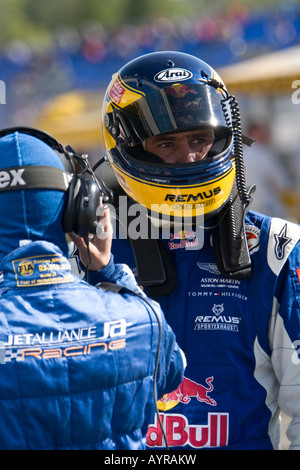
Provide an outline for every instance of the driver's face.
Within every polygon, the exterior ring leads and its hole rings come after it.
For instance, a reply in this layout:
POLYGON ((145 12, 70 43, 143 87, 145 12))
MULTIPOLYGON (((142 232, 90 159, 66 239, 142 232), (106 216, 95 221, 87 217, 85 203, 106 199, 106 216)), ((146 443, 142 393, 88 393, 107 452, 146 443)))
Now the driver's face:
POLYGON ((214 140, 213 130, 209 129, 200 129, 196 130, 177 133, 164 134, 148 138, 144 142, 144 146, 145 150, 156 155, 162 159, 164 163, 176 164, 179 163, 187 163, 199 161, 206 157, 213 144, 214 140))

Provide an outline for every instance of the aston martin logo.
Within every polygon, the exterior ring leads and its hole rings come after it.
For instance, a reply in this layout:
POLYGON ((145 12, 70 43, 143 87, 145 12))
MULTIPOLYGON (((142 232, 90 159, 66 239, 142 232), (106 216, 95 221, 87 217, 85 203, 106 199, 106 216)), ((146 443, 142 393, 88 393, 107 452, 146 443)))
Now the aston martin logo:
POLYGON ((209 272, 212 274, 220 275, 220 272, 216 264, 212 263, 205 263, 197 262, 198 267, 202 270, 204 270, 209 272))

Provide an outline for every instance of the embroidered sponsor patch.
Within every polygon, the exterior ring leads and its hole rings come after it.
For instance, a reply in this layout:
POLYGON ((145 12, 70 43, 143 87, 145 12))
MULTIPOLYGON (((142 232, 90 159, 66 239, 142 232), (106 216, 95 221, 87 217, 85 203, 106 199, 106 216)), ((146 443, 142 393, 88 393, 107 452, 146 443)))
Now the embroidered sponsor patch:
POLYGON ((275 275, 279 274, 286 260, 300 239, 300 229, 298 225, 277 218, 273 218, 271 222, 269 237, 268 250, 267 255, 268 265, 275 275))
POLYGON ((175 232, 174 234, 170 234, 170 242, 168 243, 169 249, 170 250, 176 250, 182 248, 188 249, 194 247, 199 247, 200 250, 202 244, 199 241, 197 236, 197 232, 191 231, 187 231, 181 230, 183 231, 175 232))
POLYGON ((249 253, 252 254, 259 250, 260 240, 260 229, 253 225, 247 224, 245 227, 245 229, 249 253))
POLYGON ((56 255, 42 255, 31 258, 27 258, 13 261, 13 267, 18 287, 27 287, 51 284, 64 283, 73 281, 73 276, 71 273, 70 266, 67 259, 63 256, 55 254, 56 255))
POLYGON ((285 224, 281 230, 279 234, 274 234, 275 240, 276 240, 275 247, 275 255, 278 260, 280 260, 284 258, 285 254, 285 250, 286 246, 290 243, 292 239, 291 238, 287 236, 287 224, 285 224))

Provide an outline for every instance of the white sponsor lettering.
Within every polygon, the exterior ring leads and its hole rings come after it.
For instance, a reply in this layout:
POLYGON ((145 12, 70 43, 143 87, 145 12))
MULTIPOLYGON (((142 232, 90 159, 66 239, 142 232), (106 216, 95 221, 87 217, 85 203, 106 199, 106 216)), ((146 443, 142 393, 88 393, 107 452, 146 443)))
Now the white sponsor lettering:
POLYGON ((27 183, 22 179, 22 175, 24 171, 24 168, 18 170, 0 171, 0 188, 4 188, 8 186, 15 186, 19 185, 23 186, 27 183))
POLYGON ((161 71, 155 75, 154 79, 159 82, 172 81, 181 81, 186 80, 192 77, 193 76, 192 72, 189 71, 185 69, 179 68, 173 68, 169 69, 166 69, 162 71, 161 71))

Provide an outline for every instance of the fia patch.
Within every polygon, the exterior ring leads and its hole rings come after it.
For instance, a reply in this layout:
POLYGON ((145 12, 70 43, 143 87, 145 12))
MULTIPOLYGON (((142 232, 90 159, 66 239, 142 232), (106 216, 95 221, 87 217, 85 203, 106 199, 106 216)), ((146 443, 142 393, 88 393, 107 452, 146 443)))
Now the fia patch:
POLYGON ((74 281, 73 277, 71 273, 69 262, 64 256, 57 254, 54 255, 51 254, 47 255, 41 255, 30 258, 15 260, 12 262, 16 281, 18 287, 26 287, 64 283, 74 281))

